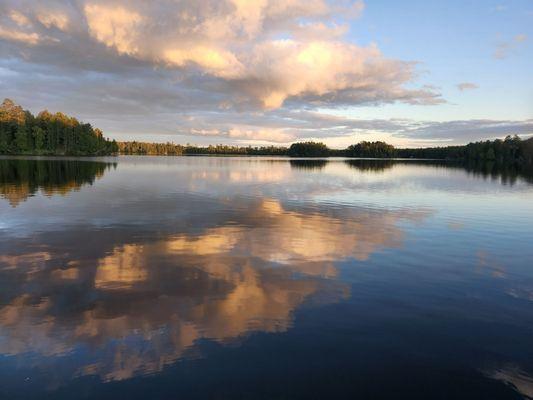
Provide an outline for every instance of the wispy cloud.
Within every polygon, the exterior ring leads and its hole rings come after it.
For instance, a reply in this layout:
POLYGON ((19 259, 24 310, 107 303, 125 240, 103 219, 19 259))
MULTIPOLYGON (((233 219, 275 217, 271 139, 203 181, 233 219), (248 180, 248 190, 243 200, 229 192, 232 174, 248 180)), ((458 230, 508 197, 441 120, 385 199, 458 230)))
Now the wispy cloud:
POLYGON ((491 11, 496 12, 504 12, 508 10, 508 6, 506 5, 501 4, 496 6, 495 6, 491 8, 491 11))
POLYGON ((518 48, 521 44, 525 42, 528 38, 526 34, 521 33, 516 35, 509 41, 501 41, 497 43, 496 48, 494 52, 494 58, 501 60, 507 58, 510 54, 512 52, 518 48))
POLYGON ((469 82, 463 82, 456 85, 456 87, 461 91, 477 89, 480 87, 477 84, 469 82))
POLYGON ((420 122, 413 126, 409 126, 393 135, 399 137, 417 139, 426 139, 446 141, 453 143, 465 143, 472 141, 499 138, 509 135, 517 134, 527 136, 533 134, 533 120, 518 121, 506 120, 481 120, 463 120, 440 122, 420 122))

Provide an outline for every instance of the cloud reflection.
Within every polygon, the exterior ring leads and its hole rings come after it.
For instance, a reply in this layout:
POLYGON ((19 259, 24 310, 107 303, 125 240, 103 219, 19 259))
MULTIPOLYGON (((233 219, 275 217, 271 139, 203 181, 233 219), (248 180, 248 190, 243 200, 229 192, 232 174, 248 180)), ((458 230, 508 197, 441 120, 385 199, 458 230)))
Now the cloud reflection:
POLYGON ((351 287, 335 279, 338 273, 335 263, 345 259, 367 260, 377 250, 402 246, 403 233, 398 224, 402 221, 416 222, 425 218, 428 213, 413 211, 375 211, 364 209, 344 209, 325 213, 312 208, 294 208, 272 199, 256 200, 242 199, 233 203, 240 211, 236 220, 234 213, 229 220, 216 222, 200 230, 185 227, 179 232, 156 235, 157 226, 146 240, 138 231, 117 227, 107 235, 91 233, 87 246, 80 246, 79 237, 67 231, 59 234, 59 239, 48 234, 37 238, 38 250, 30 241, 12 239, 12 253, 3 255, 0 261, 1 282, 12 282, 0 296, 0 354, 20 357, 21 365, 35 357, 40 357, 39 366, 74 361, 76 375, 97 375, 104 381, 125 379, 141 374, 157 372, 180 358, 198 354, 200 339, 221 343, 237 343, 252 332, 284 332, 292 326, 295 311, 304 303, 336 302, 349 296, 351 287))

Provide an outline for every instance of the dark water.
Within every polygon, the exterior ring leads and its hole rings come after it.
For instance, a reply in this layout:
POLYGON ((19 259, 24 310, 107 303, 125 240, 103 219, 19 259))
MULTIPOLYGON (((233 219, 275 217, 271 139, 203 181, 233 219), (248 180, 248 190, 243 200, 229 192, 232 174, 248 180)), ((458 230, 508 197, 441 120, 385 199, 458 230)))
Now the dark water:
POLYGON ((533 397, 533 187, 530 176, 489 166, 479 169, 416 162, 340 161, 186 157, 180 158, 124 157, 88 161, 0 159, 0 399, 267 399, 418 398, 513 399, 533 397))

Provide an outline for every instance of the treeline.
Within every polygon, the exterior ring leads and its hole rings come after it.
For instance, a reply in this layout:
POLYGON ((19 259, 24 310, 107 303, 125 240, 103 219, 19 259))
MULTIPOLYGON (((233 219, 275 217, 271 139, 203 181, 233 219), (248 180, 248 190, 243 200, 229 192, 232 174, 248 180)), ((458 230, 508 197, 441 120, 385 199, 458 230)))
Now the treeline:
POLYGON ((93 155, 106 155, 118 153, 118 143, 106 139, 100 130, 93 128, 90 124, 81 122, 60 112, 53 114, 44 110, 35 116, 10 100, 6 98, 0 106, 0 154, 17 155, 76 155, 80 156, 93 155))
POLYGON ((398 149, 391 145, 381 141, 371 142, 364 141, 350 146, 343 150, 330 149, 322 143, 310 142, 292 144, 287 150, 287 155, 295 157, 321 157, 338 156, 356 158, 376 158, 380 159, 407 158, 463 161, 471 163, 484 162, 533 164, 533 138, 524 140, 516 136, 508 136, 503 140, 499 139, 472 143, 462 146, 454 146, 410 149, 398 149))
POLYGON ((293 143, 290 147, 278 147, 274 146, 262 147, 244 147, 221 145, 202 147, 169 143, 118 142, 119 154, 139 155, 259 155, 303 157, 325 157, 378 158, 382 159, 399 158, 409 158, 464 161, 471 162, 480 162, 491 161, 499 163, 510 163, 533 164, 533 138, 523 140, 516 136, 507 136, 504 140, 499 139, 472 143, 464 146, 454 146, 408 149, 410 148, 400 149, 381 141, 371 142, 365 141, 352 145, 345 149, 330 149, 324 143, 310 142, 293 143))
POLYGON ((449 160, 459 160, 469 162, 485 162, 533 164, 533 138, 523 140, 516 135, 514 136, 508 136, 503 140, 500 139, 483 141, 472 143, 462 146, 452 146, 408 149, 397 149, 390 145, 383 142, 362 142, 356 145, 350 146, 346 151, 345 155, 349 157, 384 158, 411 158, 426 159, 449 160))
POLYGON ((120 154, 129 155, 220 155, 240 155, 245 156, 258 155, 283 156, 287 155, 287 148, 274 146, 254 147, 251 146, 245 147, 222 145, 211 145, 206 147, 202 147, 189 145, 182 145, 170 143, 155 143, 131 141, 132 142, 119 142, 117 143, 120 154))

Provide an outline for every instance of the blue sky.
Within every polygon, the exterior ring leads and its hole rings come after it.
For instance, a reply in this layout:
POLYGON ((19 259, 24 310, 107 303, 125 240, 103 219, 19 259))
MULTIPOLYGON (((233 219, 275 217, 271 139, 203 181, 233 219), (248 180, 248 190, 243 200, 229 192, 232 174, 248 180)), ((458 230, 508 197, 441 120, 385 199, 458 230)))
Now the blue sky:
POLYGON ((414 0, 404 2, 376 1, 368 2, 363 17, 351 25, 350 39, 362 43, 376 42, 384 53, 391 57, 408 60, 415 60, 421 63, 420 69, 427 71, 420 79, 439 88, 449 104, 436 107, 406 107, 402 105, 372 109, 352 110, 356 115, 367 117, 383 116, 392 117, 411 117, 443 121, 451 119, 528 119, 533 117, 533 1, 527 0, 500 2, 478 1, 451 1, 439 2, 414 0), (479 85, 479 89, 460 92, 455 85, 462 82, 472 82, 479 85), (510 44, 505 58, 497 59, 493 56, 501 44, 510 44), (526 35, 526 40, 517 43, 515 39, 520 35, 526 35))
POLYGON ((176 143, 257 145, 270 144, 286 145, 299 140, 319 140, 338 148, 363 140, 384 140, 400 147, 457 144, 515 134, 533 135, 533 1, 408 1, 400 2, 369 0, 191 0, 147 2, 140 0, 53 0, 45 2, 28 0, 0 0, 0 91, 34 113, 44 109, 69 113, 102 129, 107 136, 122 140, 171 141, 176 143))

